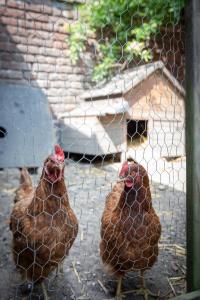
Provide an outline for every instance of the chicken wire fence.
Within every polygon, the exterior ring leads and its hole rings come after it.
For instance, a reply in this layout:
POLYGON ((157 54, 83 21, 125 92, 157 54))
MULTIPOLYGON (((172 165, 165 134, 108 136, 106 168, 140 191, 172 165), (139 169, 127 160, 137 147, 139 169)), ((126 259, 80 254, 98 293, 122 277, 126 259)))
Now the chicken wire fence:
POLYGON ((146 286, 159 298, 167 299, 186 292, 186 239, 185 235, 186 213, 186 186, 184 76, 184 6, 181 0, 167 1, 97 1, 90 2, 76 1, 6 1, 0 0, 1 13, 0 54, 1 59, 2 119, 4 123, 0 124, 1 160, 1 250, 0 273, 1 299, 100 299, 139 299, 147 296, 141 289, 141 279, 145 276, 146 286), (123 281, 120 294, 120 277, 123 281), (53 144, 60 144, 53 150, 53 144), (31 175, 23 167, 29 168, 31 175))

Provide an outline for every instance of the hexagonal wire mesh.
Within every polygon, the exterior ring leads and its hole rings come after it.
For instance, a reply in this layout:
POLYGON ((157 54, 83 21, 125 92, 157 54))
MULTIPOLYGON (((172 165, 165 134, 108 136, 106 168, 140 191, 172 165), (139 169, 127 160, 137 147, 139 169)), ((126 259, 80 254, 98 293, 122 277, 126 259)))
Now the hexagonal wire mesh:
MULTIPOLYGON (((111 298, 115 293, 118 279, 123 278, 123 290, 125 299, 132 299, 140 289, 140 279, 145 275, 147 287, 153 292, 167 298, 185 292, 185 211, 185 169, 184 55, 184 24, 182 16, 183 1, 132 1, 96 1, 84 3, 80 1, 1 1, 1 74, 1 80, 10 84, 21 84, 41 90, 50 105, 57 141, 60 145, 39 170, 31 175, 33 187, 27 169, 4 169, 0 170, 1 184, 1 270, 0 275, 1 299, 40 299, 45 298, 56 299, 99 299, 111 298), (63 264, 63 273, 55 274, 63 264), (63 155, 62 148, 65 153, 65 173, 63 155), (12 211, 11 222, 8 217, 12 211)), ((6 138, 4 124, 0 124, 0 139, 6 138)), ((24 152, 22 143, 20 156, 30 154, 24 152)), ((38 121, 38 137, 40 133, 40 126, 43 120, 38 121)), ((39 149, 35 149, 31 155, 36 156, 39 149)), ((18 134, 22 133, 22 129, 18 127, 18 134)), ((13 109, 10 115, 18 113, 13 109)))

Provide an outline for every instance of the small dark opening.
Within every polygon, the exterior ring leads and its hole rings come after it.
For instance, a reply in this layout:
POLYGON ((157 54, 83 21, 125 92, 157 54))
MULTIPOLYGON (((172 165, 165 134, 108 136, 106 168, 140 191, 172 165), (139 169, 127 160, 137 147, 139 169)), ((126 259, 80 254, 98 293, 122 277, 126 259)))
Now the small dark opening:
POLYGON ((7 132, 5 128, 1 126, 0 127, 0 138, 4 138, 7 134, 7 132))
POLYGON ((128 142, 133 143, 131 142, 136 142, 141 143, 145 141, 147 137, 148 123, 148 121, 146 120, 133 120, 127 119, 127 138, 128 142))

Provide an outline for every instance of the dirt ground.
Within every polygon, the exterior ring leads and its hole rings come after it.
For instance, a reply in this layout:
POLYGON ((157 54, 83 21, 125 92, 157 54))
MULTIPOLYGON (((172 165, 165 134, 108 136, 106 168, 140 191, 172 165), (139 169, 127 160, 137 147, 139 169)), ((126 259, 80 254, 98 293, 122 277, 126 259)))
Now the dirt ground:
MULTIPOLYGON (((101 263, 99 255, 99 237, 100 220, 104 206, 105 198, 107 194, 111 189, 117 177, 117 170, 120 165, 119 163, 92 165, 85 163, 76 163, 72 161, 67 161, 65 173, 71 204, 79 220, 79 234, 64 264, 64 273, 55 278, 55 274, 46 280, 45 284, 48 289, 48 295, 51 300, 55 299, 64 300, 70 299, 89 300, 98 300, 109 299, 114 296, 116 285, 116 279, 106 275, 105 271, 101 263)), ((162 237, 160 243, 160 252, 158 260, 152 269, 146 273, 146 279, 147 285, 152 292, 159 292, 163 299, 170 298, 185 292, 185 275, 186 271, 185 262, 185 195, 184 191, 177 190, 171 187, 152 182, 151 188, 153 201, 153 204, 162 222, 162 237)), ((4 300, 13 299, 43 299, 43 294, 40 287, 36 287, 28 296, 20 286, 21 280, 12 259, 11 248, 11 234, 9 230, 8 222, 13 203, 14 193, 19 184, 19 173, 18 169, 8 169, 0 171, 0 284, 0 299, 4 300)), ((123 289, 128 290, 137 288, 139 283, 139 277, 137 273, 127 275, 123 282, 123 289)), ((143 297, 129 294, 123 299, 143 299, 143 297)), ((35 185, 41 173, 40 169, 37 175, 32 175, 35 185)))

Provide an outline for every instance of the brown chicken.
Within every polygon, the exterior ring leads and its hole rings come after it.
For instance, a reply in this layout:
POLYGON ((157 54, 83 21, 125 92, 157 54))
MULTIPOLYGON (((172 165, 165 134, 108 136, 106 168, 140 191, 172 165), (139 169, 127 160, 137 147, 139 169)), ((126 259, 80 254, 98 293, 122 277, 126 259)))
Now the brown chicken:
POLYGON ((121 288, 122 278, 127 272, 134 271, 141 271, 142 287, 139 291, 127 291, 123 293, 126 294, 133 292, 144 295, 145 299, 148 299, 148 294, 152 294, 145 286, 143 272, 152 267, 156 260, 158 255, 158 243, 161 233, 161 227, 159 219, 152 205, 151 195, 148 175, 144 167, 136 163, 131 163, 125 162, 119 174, 121 180, 115 185, 112 191, 107 197, 105 207, 102 218, 101 231, 100 253, 103 263, 106 267, 109 273, 115 275, 118 279, 118 284, 116 294, 116 299, 121 299, 122 295, 121 288))
POLYGON ((13 235, 13 253, 15 264, 22 274, 23 278, 33 283, 41 283, 44 291, 45 299, 48 299, 46 291, 43 282, 44 279, 61 264, 65 257, 68 253, 78 233, 78 221, 73 211, 70 206, 66 186, 64 180, 64 154, 59 145, 55 145, 55 154, 48 157, 45 161, 41 177, 37 187, 34 192, 30 177, 26 169, 22 169, 21 174, 21 187, 18 189, 15 200, 16 201, 11 216, 10 225, 13 235))

